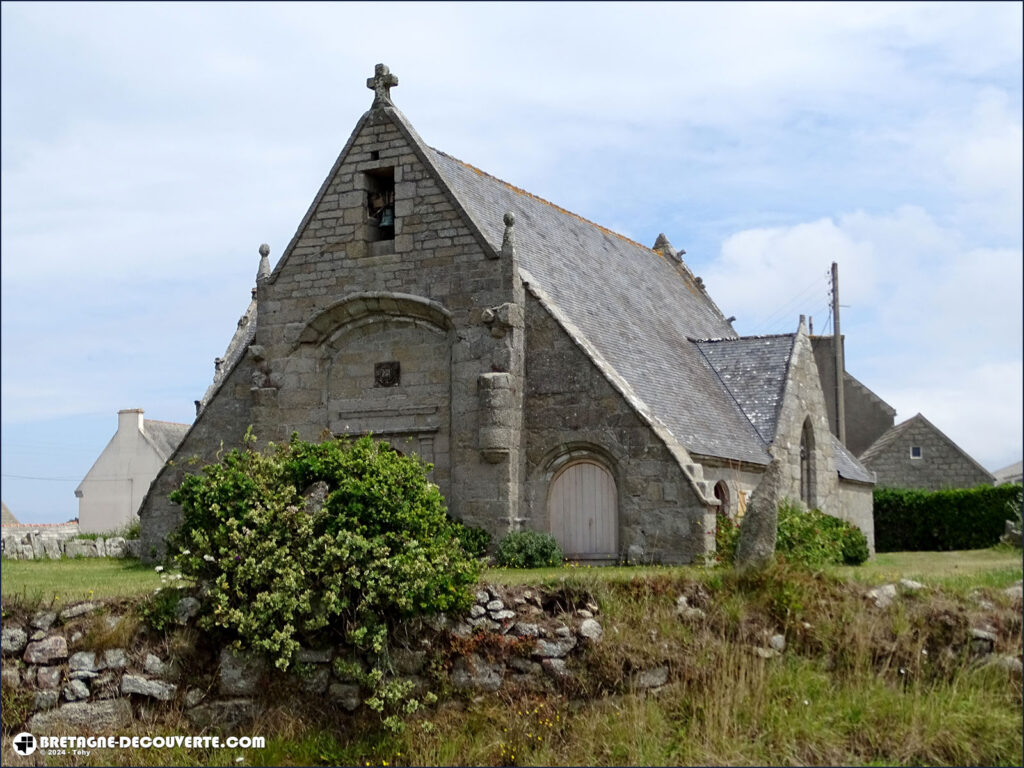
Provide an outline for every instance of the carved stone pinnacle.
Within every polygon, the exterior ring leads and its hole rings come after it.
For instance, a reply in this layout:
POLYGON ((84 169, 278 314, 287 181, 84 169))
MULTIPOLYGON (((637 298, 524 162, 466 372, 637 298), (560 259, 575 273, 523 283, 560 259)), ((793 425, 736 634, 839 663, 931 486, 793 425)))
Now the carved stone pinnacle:
POLYGON ((261 257, 265 257, 269 256, 270 249, 268 244, 264 243, 259 246, 259 254, 261 257))

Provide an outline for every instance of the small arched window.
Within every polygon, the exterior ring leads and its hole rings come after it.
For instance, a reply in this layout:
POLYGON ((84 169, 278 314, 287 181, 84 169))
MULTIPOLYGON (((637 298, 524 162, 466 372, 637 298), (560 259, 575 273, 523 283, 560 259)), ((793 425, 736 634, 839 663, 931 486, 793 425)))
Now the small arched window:
POLYGON ((732 509, 730 503, 730 495, 728 486, 724 480, 719 480, 714 487, 714 497, 720 501, 719 513, 732 516, 732 509))

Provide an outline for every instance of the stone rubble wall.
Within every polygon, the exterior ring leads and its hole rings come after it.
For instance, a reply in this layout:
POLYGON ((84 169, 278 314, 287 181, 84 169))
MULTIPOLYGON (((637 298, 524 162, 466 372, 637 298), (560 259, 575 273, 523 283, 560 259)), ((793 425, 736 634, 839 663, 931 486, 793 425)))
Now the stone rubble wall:
POLYGON ((119 536, 91 539, 80 539, 77 530, 49 530, 42 528, 15 527, 11 526, 2 530, 2 554, 4 558, 20 560, 73 558, 78 557, 141 557, 141 542, 137 540, 128 540, 119 536))
MULTIPOLYGON (((20 689, 32 694, 31 713, 26 726, 30 732, 123 728, 131 724, 140 705, 159 703, 179 707, 195 727, 235 728, 255 717, 262 707, 260 695, 278 674, 264 659, 239 654, 227 647, 213 654, 206 670, 186 679, 177 660, 161 657, 158 643, 149 648, 133 639, 130 648, 79 650, 90 622, 105 622, 112 630, 122 617, 102 614, 103 605, 83 602, 58 612, 43 610, 22 621, 6 621, 2 631, 3 689, 20 689)), ((406 646, 393 649, 390 662, 396 678, 411 682, 415 693, 421 695, 436 681, 428 680, 426 669, 431 654, 445 654, 448 679, 455 691, 493 691, 509 686, 538 691, 553 690, 571 677, 574 660, 588 644, 600 642, 604 630, 596 617, 600 608, 592 603, 576 610, 537 590, 520 589, 513 596, 504 588, 480 586, 468 615, 457 617, 437 615, 410 626, 406 646)), ((345 646, 299 650, 297 670, 285 678, 296 696, 322 695, 349 713, 361 709, 366 691, 334 660, 350 661, 348 668, 369 669, 371 661, 345 646)), ((194 597, 181 598, 175 618, 184 627, 194 622, 200 604, 194 597)), ((667 682, 667 667, 640 674, 631 686, 636 689, 656 687, 667 682)))
MULTIPOLYGON (((226 647, 211 656, 206 668, 187 677, 176 659, 160 657, 164 646, 131 641, 131 648, 79 649, 92 622, 105 622, 112 631, 121 619, 101 604, 88 602, 69 606, 59 612, 45 609, 22 619, 5 620, 2 630, 2 684, 5 692, 16 690, 32 695, 31 713, 24 727, 30 732, 99 731, 129 728, 143 708, 152 714, 152 705, 178 708, 195 728, 236 729, 258 716, 274 673, 263 659, 243 656, 226 647)), ((433 616, 407 628, 404 647, 392 649, 390 663, 394 676, 411 683, 415 695, 423 695, 436 680, 429 679, 427 669, 432 654, 447 654, 443 666, 454 691, 472 694, 509 689, 540 692, 570 690, 587 646, 601 642, 605 631, 599 619, 600 608, 584 596, 570 599, 563 594, 531 589, 480 585, 468 614, 460 617, 433 616)), ((362 708, 364 691, 346 670, 369 667, 370 661, 344 646, 299 650, 297 671, 286 678, 295 697, 322 696, 351 713, 362 708), (350 662, 343 667, 332 663, 339 659, 350 662)), ((978 664, 994 664, 1020 678, 1020 658, 995 652, 1000 629, 984 622, 971 628, 960 641, 978 664)), ((927 588, 916 582, 904 580, 865 591, 864 598, 869 610, 887 610, 905 596, 927 588)), ((671 679, 668 665, 631 669, 622 681, 626 691, 658 689, 671 679)), ((784 633, 765 630, 763 641, 748 648, 754 656, 779 660, 788 650, 784 633)), ((674 608, 679 621, 697 625, 706 620, 705 612, 680 594, 674 608)), ((200 604, 191 596, 180 599, 175 617, 182 627, 194 622, 200 604)), ((1019 583, 1003 591, 1020 606, 1023 586, 1019 583)), ((992 608, 990 602, 979 600, 979 607, 992 608)))

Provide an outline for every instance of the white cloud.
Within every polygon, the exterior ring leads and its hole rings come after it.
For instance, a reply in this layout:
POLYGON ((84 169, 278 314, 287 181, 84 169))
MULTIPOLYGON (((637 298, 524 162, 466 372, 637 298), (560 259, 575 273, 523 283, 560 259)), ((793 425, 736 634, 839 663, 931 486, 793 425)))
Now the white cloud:
POLYGON ((2 4, 1 49, 3 421, 141 405, 159 418, 188 418, 166 411, 200 396, 249 296, 260 242, 269 242, 276 260, 371 96, 362 84, 376 62, 386 62, 402 80, 394 98, 428 143, 649 245, 660 230, 685 250, 717 302, 747 332, 794 329, 798 312, 812 313, 823 329, 829 262, 841 264, 844 323, 860 376, 881 394, 944 385, 960 374, 985 396, 979 366, 1020 359, 1021 11, 1020 4, 697 4, 659 3, 2 4))
POLYGON ((815 307, 822 304, 823 291, 809 293, 803 288, 833 260, 839 262, 842 328, 847 340, 847 368, 898 411, 900 421, 920 411, 987 467, 1008 463, 1021 452, 1022 251, 1014 248, 967 248, 959 231, 941 225, 920 208, 904 207, 890 214, 874 215, 862 212, 786 227, 741 231, 724 241, 720 257, 707 272, 708 287, 725 313, 739 315, 737 326, 742 333, 789 332, 796 328, 796 313, 815 314, 817 333, 829 333, 815 307))

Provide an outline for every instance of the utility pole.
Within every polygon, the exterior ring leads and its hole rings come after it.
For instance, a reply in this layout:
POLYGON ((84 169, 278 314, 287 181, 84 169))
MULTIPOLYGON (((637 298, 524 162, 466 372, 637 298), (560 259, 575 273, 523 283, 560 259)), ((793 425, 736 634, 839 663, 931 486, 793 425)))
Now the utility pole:
POLYGON ((832 262, 831 269, 832 291, 832 308, 834 321, 833 346, 834 353, 836 412, 837 436, 840 442, 845 446, 846 442, 844 391, 845 366, 840 324, 840 316, 838 266, 836 262, 832 262))

